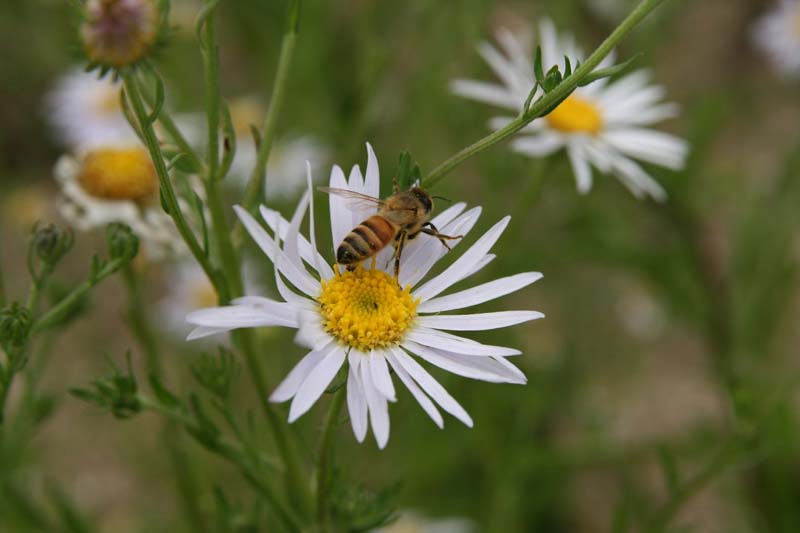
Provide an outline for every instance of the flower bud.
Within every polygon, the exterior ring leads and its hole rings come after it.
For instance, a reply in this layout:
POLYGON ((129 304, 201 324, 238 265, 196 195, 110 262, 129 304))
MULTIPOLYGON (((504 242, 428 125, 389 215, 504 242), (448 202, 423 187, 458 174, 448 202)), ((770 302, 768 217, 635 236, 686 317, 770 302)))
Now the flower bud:
POLYGON ((32 324, 32 316, 29 309, 15 302, 0 310, 0 346, 9 354, 19 351, 26 344, 32 324))
POLYGON ((85 52, 90 61, 104 67, 121 68, 135 64, 152 50, 157 40, 159 31, 159 12, 154 0, 88 0, 85 7, 85 17, 81 29, 81 36, 85 52))
POLYGON ((122 259, 128 262, 137 255, 139 246, 139 239, 129 226, 121 223, 110 223, 106 229, 106 240, 109 254, 112 259, 122 259))
POLYGON ((44 263, 52 266, 59 262, 63 257, 71 248, 74 241, 72 232, 61 228, 53 224, 41 228, 37 228, 34 233, 33 238, 32 245, 38 258, 44 263))

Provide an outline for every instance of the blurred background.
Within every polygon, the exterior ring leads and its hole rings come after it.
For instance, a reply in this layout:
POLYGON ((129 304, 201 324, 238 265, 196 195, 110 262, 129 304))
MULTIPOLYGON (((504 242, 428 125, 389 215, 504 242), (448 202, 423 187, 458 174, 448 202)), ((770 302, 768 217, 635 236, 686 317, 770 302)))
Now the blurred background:
MULTIPOLYGON (((592 193, 578 196, 566 156, 559 154, 545 163, 514 154, 502 144, 466 162, 435 188, 438 195, 484 207, 478 233, 509 212, 516 217, 495 250, 499 258, 476 277, 482 281, 521 271, 540 270, 545 279, 491 308, 541 310, 548 318, 475 339, 520 347, 524 354, 514 360, 530 378, 526 386, 488 384, 433 371, 475 419, 473 430, 448 417, 444 431, 432 424, 404 389, 391 409, 392 437, 386 450, 378 451, 371 439, 359 446, 346 425, 337 432, 337 484, 390 499, 398 509, 431 519, 460 518, 475 531, 605 532, 609 531, 800 532, 800 437, 797 417, 798 293, 800 190, 800 96, 798 83, 776 70, 751 39, 754 22, 780 2, 763 0, 706 0, 702 2, 668 1, 624 40, 619 58, 643 51, 639 62, 682 108, 680 117, 657 126, 689 140, 693 150, 684 172, 647 167, 671 196, 664 205, 634 199, 615 179, 596 173, 592 193)), ((323 147, 318 166, 365 164, 364 142, 371 142, 381 163, 384 188, 401 150, 409 150, 425 171, 485 134, 493 109, 450 95, 447 82, 455 77, 493 78, 474 47, 498 28, 531 29, 546 15, 590 51, 616 26, 634 2, 608 0, 340 2, 304 1, 296 52, 278 138, 307 136, 323 147)), ((42 516, 70 516, 94 531, 191 531, 154 415, 119 421, 67 394, 108 371, 108 358, 120 361, 129 349, 137 366, 142 354, 125 326, 125 286, 115 277, 94 290, 82 316, 33 354, 26 372, 38 374, 38 390, 47 400, 42 424, 6 427, 0 454, 0 531, 44 531, 42 516)), ((24 253, 34 221, 59 222, 53 166, 66 149, 52 129, 47 95, 80 61, 68 1, 5 2, 0 9, 0 118, 0 257, 9 299, 24 299, 29 282, 24 253)), ((221 3, 219 23, 223 93, 227 98, 249 97, 266 107, 281 41, 285 1, 241 0, 221 3)), ((179 114, 202 110, 201 60, 191 24, 199 3, 173 0, 173 33, 157 62, 167 81, 168 107, 179 114)), ((149 266, 144 304, 154 321, 165 326, 159 334, 166 369, 176 389, 192 382, 187 364, 214 344, 188 344, 164 316, 176 289, 176 266, 168 261, 149 266)), ((204 489, 196 501, 196 512, 211 517, 219 508, 213 487, 223 488, 232 508, 230 530, 249 530, 253 495, 232 468, 188 441, 186 458, 204 489)), ((260 348, 273 387, 303 353, 288 331, 259 331, 260 348)), ((102 233, 76 233, 76 247, 58 273, 56 286, 83 280, 92 254, 103 249, 102 233)), ((295 425, 310 446, 300 453, 310 461, 325 409, 319 405, 295 425)), ((254 408, 249 382, 241 377, 235 398, 243 413, 254 408)), ((265 258, 253 252, 252 279, 269 280, 272 274, 265 258)), ((296 197, 288 192, 275 206, 290 215, 296 197)), ((262 122, 256 105, 249 122, 262 122)))

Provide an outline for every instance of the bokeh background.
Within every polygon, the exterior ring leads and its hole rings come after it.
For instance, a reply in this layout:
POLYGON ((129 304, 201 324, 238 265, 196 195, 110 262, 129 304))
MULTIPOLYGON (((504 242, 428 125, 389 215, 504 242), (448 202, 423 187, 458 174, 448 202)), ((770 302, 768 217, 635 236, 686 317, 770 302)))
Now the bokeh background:
MULTIPOLYGON (((520 347, 525 353, 514 361, 530 376, 527 386, 495 385, 433 372, 474 417, 473 430, 448 417, 444 431, 436 428, 404 389, 391 409, 392 436, 386 450, 355 442, 347 423, 337 431, 337 480, 352 490, 383 493, 399 508, 432 518, 462 517, 479 531, 602 532, 611 531, 800 532, 800 463, 796 389, 800 302, 796 282, 800 250, 797 232, 800 201, 800 95, 797 82, 782 78, 751 44, 751 24, 775 2, 758 0, 667 1, 622 43, 620 57, 643 51, 639 62, 683 109, 680 117, 659 127, 688 139, 693 149, 685 172, 648 168, 671 195, 666 205, 634 199, 614 178, 598 176, 591 194, 579 196, 564 155, 537 162, 498 146, 464 163, 435 189, 436 194, 485 207, 478 232, 509 212, 516 218, 496 248, 499 258, 477 276, 481 281, 529 269, 544 272, 543 280, 500 303, 501 308, 540 309, 548 318, 476 339, 520 347)), ((342 167, 365 163, 364 141, 373 143, 386 181, 401 150, 409 150, 426 170, 484 134, 492 110, 448 94, 448 81, 454 77, 491 78, 474 47, 498 27, 533 28, 540 16, 548 16, 590 50, 612 29, 633 2, 566 0, 519 1, 391 2, 309 0, 303 3, 297 49, 278 133, 315 136, 342 167)), ((108 370, 108 357, 120 361, 129 349, 137 366, 142 356, 126 327, 124 286, 114 278, 96 288, 81 319, 37 349, 25 371, 38 378, 37 390, 53 404, 42 424, 5 427, 0 452, 0 531, 44 531, 42 517, 69 516, 89 531, 191 531, 155 415, 119 421, 67 394, 108 370)), ((0 258, 10 299, 24 299, 29 282, 24 253, 33 221, 58 221, 53 164, 64 151, 49 128, 45 96, 59 77, 79 63, 68 1, 4 2, 0 10, 0 233, 0 258)), ((219 15, 223 93, 229 97, 254 95, 267 102, 278 54, 286 3, 257 0, 223 2, 219 15)), ((168 82, 168 107, 181 113, 202 109, 201 59, 190 24, 198 4, 174 0, 174 33, 157 61, 168 82)), ((215 487, 224 488, 242 528, 251 526, 253 495, 231 467, 187 440, 186 457, 203 489, 194 504, 213 532, 238 525, 216 523, 215 487)), ((302 354, 287 331, 260 331, 260 349, 273 386, 302 354)), ((188 364, 209 345, 188 344, 166 329, 160 335, 168 376, 176 389, 192 387, 188 364)), ((56 277, 64 287, 83 279, 92 253, 103 248, 100 234, 77 234, 77 244, 56 277)), ((155 322, 172 283, 170 262, 149 267, 144 302, 155 322)), ((325 410, 322 403, 295 425, 309 446, 300 453, 310 462, 325 410)), ((243 414, 255 409, 249 382, 241 376, 235 400, 243 414)), ((268 280, 272 274, 266 260, 254 254, 254 277, 268 280)), ((292 198, 276 206, 289 214, 292 198)))

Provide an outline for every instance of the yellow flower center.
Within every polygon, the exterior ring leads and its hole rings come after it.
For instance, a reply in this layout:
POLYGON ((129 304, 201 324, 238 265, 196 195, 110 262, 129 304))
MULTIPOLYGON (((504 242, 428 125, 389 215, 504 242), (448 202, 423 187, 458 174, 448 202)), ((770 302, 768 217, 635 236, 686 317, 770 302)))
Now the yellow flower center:
POLYGON ((83 160, 77 180, 88 194, 97 198, 108 200, 123 200, 140 201, 148 199, 158 191, 158 183, 154 167, 146 151, 140 148, 100 148, 87 153, 83 160))
POLYGON ((583 133, 597 134, 603 128, 603 119, 599 109, 594 103, 590 101, 573 94, 566 99, 545 117, 551 127, 566 133, 583 133))
POLYGON ((342 343, 365 352, 373 349, 397 344, 414 321, 419 300, 415 300, 410 292, 410 284, 404 289, 399 286, 396 279, 382 271, 373 269, 367 270, 360 266, 354 270, 338 274, 332 279, 322 281, 322 290, 318 300, 326 331, 342 343))

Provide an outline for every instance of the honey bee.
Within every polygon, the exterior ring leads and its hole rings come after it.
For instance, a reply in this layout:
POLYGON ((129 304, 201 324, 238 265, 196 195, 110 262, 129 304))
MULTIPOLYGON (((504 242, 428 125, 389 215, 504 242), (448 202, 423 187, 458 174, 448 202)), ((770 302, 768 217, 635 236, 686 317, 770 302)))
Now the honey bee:
POLYGON ((364 260, 374 256, 389 244, 393 243, 394 274, 397 279, 399 272, 401 255, 406 242, 415 238, 421 233, 435 237, 450 251, 447 240, 460 239, 462 235, 454 236, 444 235, 429 221, 433 207, 433 197, 420 187, 415 186, 406 191, 400 192, 396 182, 393 194, 384 200, 345 189, 324 187, 319 187, 320 191, 349 199, 352 205, 363 206, 367 205, 377 207, 377 213, 366 219, 350 231, 339 245, 336 252, 336 262, 351 270, 364 260))

